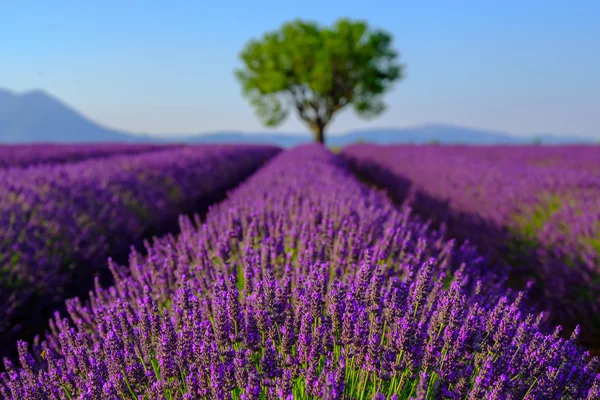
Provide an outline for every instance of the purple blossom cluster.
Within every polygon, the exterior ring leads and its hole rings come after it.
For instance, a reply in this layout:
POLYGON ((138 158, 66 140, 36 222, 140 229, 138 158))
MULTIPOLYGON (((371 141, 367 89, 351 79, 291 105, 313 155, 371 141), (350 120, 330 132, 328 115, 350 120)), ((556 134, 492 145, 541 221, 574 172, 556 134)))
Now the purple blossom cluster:
POLYGON ((505 281, 494 273, 489 261, 468 244, 459 245, 410 215, 409 210, 396 208, 386 196, 358 182, 341 159, 316 144, 282 152, 209 212, 205 221, 180 217, 181 233, 158 238, 147 244, 147 255, 132 252, 127 267, 109 263, 116 285, 105 289, 98 283, 87 302, 76 298, 66 302, 70 320, 57 313, 45 338, 30 345, 19 341, 19 366, 5 360, 7 372, 0 376, 0 395, 8 399, 313 399, 597 399, 600 394, 600 375, 594 374, 599 362, 576 346, 577 329, 568 340, 540 328, 541 314, 528 313, 523 294, 504 289, 505 281))
POLYGON ((38 144, 0 145, 0 168, 19 167, 19 168, 43 164, 62 164, 96 158, 112 156, 119 154, 134 154, 170 148, 182 147, 179 145, 131 144, 104 143, 100 144, 59 144, 46 143, 38 144))
POLYGON ((0 173, 0 335, 0 354, 13 347, 16 337, 28 336, 27 332, 43 326, 56 308, 65 298, 84 293, 91 288, 93 274, 106 268, 106 257, 111 256, 126 259, 131 245, 142 244, 142 239, 151 234, 170 229, 180 213, 199 211, 225 196, 225 191, 231 189, 280 150, 272 147, 236 146, 189 146, 134 155, 117 156, 61 165, 45 165, 23 169, 9 168, 0 173))
POLYGON ((537 146, 509 146, 486 147, 451 146, 380 146, 363 144, 350 146, 344 149, 343 154, 356 172, 384 187, 399 201, 409 205, 420 215, 446 225, 452 237, 471 240, 483 251, 490 251, 493 257, 513 265, 512 280, 517 281, 525 276, 536 281, 537 298, 543 308, 549 310, 553 321, 572 327, 581 324, 583 342, 596 347, 600 346, 600 147, 586 146, 543 147, 537 146))

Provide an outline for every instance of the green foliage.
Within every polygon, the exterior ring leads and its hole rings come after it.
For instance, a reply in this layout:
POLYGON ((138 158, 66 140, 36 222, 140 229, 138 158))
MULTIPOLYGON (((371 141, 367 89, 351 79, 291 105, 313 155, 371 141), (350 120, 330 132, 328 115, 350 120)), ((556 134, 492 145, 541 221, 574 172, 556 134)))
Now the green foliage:
POLYGON ((346 106, 351 105, 360 117, 372 118, 382 113, 386 109, 381 97, 395 81, 402 78, 403 66, 395 62, 398 55, 391 47, 392 37, 384 31, 369 31, 366 22, 340 19, 332 27, 324 28, 313 22, 297 20, 286 23, 277 31, 267 33, 259 40, 250 40, 240 54, 244 67, 234 72, 240 83, 244 94, 255 108, 258 116, 266 126, 276 126, 286 118, 290 108, 295 108, 301 118, 315 134, 323 132, 335 113, 346 106))
MULTIPOLYGON (((597 260, 600 261, 600 221, 596 223, 596 227, 595 234, 582 238, 583 245, 589 247, 594 253, 597 260)), ((596 279, 600 282, 600 274, 596 279)))
POLYGON ((586 238, 585 237, 584 242, 594 249, 594 250, 598 255, 600 258, 600 235, 597 237, 586 238))
POLYGON ((511 228, 512 238, 508 245, 508 250, 507 260, 513 265, 517 265, 540 246, 537 235, 551 218, 553 214, 560 210, 563 204, 563 199, 557 195, 546 194, 540 197, 540 201, 536 206, 528 208, 514 217, 514 224, 511 228))
POLYGON ((519 230, 522 235, 529 238, 533 238, 543 228, 547 221, 549 221, 553 214, 560 210, 563 204, 563 199, 557 195, 547 195, 542 197, 540 203, 515 218, 519 230))
POLYGON ((0 282, 2 282, 2 288, 10 288, 14 289, 22 287, 26 283, 22 276, 15 272, 18 268, 20 260, 23 255, 19 252, 14 252, 8 261, 8 263, 0 267, 0 282))
MULTIPOLYGON (((567 196, 561 196, 554 194, 545 194, 540 198, 540 202, 534 207, 528 209, 516 216, 514 220, 515 224, 511 229, 513 235, 509 245, 508 260, 511 265, 518 266, 538 249, 542 246, 538 238, 540 232, 551 218, 557 212, 564 206, 575 207, 576 205, 575 200, 567 196)), ((600 222, 598 225, 598 233, 594 236, 582 237, 579 242, 584 246, 588 246, 596 255, 600 261, 600 222)), ((587 301, 594 299, 595 293, 586 286, 578 286, 575 291, 578 297, 587 301)), ((572 258, 565 256, 560 258, 567 266, 574 267, 577 262, 583 262, 581 258, 572 258)), ((596 275, 590 278, 592 284, 600 283, 600 276, 596 275)), ((566 224, 558 227, 566 233, 570 230, 566 224)))

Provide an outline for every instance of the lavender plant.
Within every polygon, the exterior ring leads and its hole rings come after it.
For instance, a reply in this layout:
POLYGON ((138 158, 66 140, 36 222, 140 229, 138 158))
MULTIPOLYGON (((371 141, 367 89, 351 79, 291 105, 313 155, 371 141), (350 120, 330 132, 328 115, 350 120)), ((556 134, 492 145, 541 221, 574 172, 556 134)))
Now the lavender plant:
POLYGON ((167 144, 163 145, 149 144, 57 144, 46 143, 38 144, 0 145, 0 168, 20 168, 45 164, 60 164, 116 155, 134 154, 171 148, 183 147, 181 145, 175 145, 167 144))
POLYGON ((566 341, 555 332, 546 335, 540 327, 541 316, 528 313, 523 294, 503 289, 504 279, 467 243, 459 247, 411 216, 408 210, 398 210, 384 195, 360 184, 339 159, 316 144, 282 153, 210 211, 204 224, 181 217, 181 235, 156 238, 145 257, 133 251, 128 267, 110 263, 116 285, 107 289, 97 286, 87 303, 75 298, 67 303, 70 320, 57 314, 44 341, 36 341, 31 350, 23 341, 19 343, 20 367, 7 361, 7 372, 1 376, 0 392, 5 398, 58 399, 290 399, 294 398, 355 399, 500 399, 597 399, 600 379, 594 372, 599 362, 574 345, 578 330, 566 341))
POLYGON ((536 281, 536 296, 543 308, 550 310, 553 321, 572 327, 581 323, 584 344, 600 347, 600 174, 600 152, 598 147, 538 147, 399 146, 355 145, 344 149, 343 154, 360 174, 387 188, 396 199, 410 205, 421 215, 446 224, 452 236, 474 242, 481 251, 490 251, 492 256, 501 261, 512 265, 512 280, 518 280, 525 276, 536 281))
POLYGON ((0 176, 0 336, 0 356, 21 335, 45 325, 53 310, 65 299, 81 292, 78 288, 88 286, 92 275, 106 267, 106 256, 127 256, 130 246, 138 243, 147 234, 171 225, 179 213, 199 210, 212 203, 278 151, 274 147, 234 146, 189 146, 136 155, 126 155, 62 165, 47 165, 22 169, 5 169, 0 176))

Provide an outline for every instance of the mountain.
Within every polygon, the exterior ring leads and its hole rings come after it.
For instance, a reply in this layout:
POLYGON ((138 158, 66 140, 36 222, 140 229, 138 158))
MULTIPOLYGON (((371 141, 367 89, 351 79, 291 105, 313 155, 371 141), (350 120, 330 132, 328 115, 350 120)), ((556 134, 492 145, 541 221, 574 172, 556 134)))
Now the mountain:
POLYGON ((176 141, 191 143, 242 143, 265 144, 276 144, 282 147, 292 147, 304 143, 309 143, 312 139, 312 135, 308 133, 293 133, 293 134, 261 132, 247 133, 235 131, 220 131, 190 136, 175 136, 176 141))
POLYGON ((31 91, 19 95, 6 90, 0 89, 0 142, 16 143, 23 142, 128 142, 141 140, 140 138, 121 132, 103 127, 89 120, 71 108, 52 96, 40 90, 31 91))
MULTIPOLYGON (((246 133, 235 131, 224 131, 193 135, 170 135, 162 137, 129 133, 104 127, 90 120, 51 95, 39 90, 18 94, 0 88, 0 143, 63 142, 150 142, 221 143, 271 143, 284 147, 288 147, 312 141, 312 135, 308 133, 287 134, 266 132, 246 133)), ((354 130, 341 134, 331 134, 326 137, 330 146, 343 146, 360 141, 382 144, 401 143, 411 143, 418 144, 434 142, 445 144, 532 144, 534 139, 530 137, 520 137, 501 132, 440 124, 431 124, 422 126, 407 128, 381 128, 354 130)), ((534 136, 544 144, 574 144, 593 143, 593 140, 568 136, 558 136, 550 134, 542 134, 534 136)))
MULTIPOLYGON (((559 136, 548 134, 541 134, 530 137, 516 136, 503 132, 457 126, 445 124, 427 124, 420 127, 355 130, 335 139, 335 145, 340 146, 359 141, 367 141, 380 144, 407 143, 421 144, 435 142, 442 144, 460 144, 481 145, 504 144, 532 144, 535 138, 545 144, 574 144, 595 143, 590 139, 568 136, 559 136)), ((332 136, 332 145, 334 140, 332 136)))
MULTIPOLYGON (((341 147, 361 141, 385 145, 385 144, 402 143, 423 144, 436 142, 442 144, 462 144, 477 145, 510 144, 514 145, 525 144, 533 144, 534 138, 530 137, 520 137, 501 132, 439 124, 429 124, 424 126, 405 128, 379 128, 355 130, 348 131, 344 134, 331 134, 325 137, 329 146, 341 147)), ((236 143, 242 142, 263 143, 276 143, 283 147, 290 147, 311 141, 312 137, 310 133, 284 134, 260 133, 249 133, 224 131, 192 136, 178 136, 176 140, 193 143, 209 143, 213 142, 236 143)), ((554 145, 563 144, 588 144, 595 142, 589 139, 565 136, 557 136, 548 134, 534 136, 542 143, 554 145)))

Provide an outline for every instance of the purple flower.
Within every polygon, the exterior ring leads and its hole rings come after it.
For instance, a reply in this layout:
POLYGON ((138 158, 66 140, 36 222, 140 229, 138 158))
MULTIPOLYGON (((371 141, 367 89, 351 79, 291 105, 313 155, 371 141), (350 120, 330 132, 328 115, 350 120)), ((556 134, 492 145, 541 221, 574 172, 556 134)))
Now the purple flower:
POLYGON ((0 377, 0 394, 10 398, 145 398, 352 398, 498 398, 587 398, 597 392, 596 362, 574 342, 578 331, 570 340, 548 332, 541 318, 534 316, 521 295, 504 287, 505 277, 495 274, 488 260, 470 246, 454 246, 439 232, 395 206, 385 195, 359 183, 337 156, 318 146, 306 146, 281 154, 231 193, 229 197, 210 211, 203 222, 182 219, 180 235, 163 237, 147 244, 146 255, 133 252, 128 266, 111 266, 115 285, 106 289, 97 284, 88 301, 70 302, 68 310, 73 322, 56 315, 46 338, 37 342, 29 355, 24 345, 20 346, 20 368, 7 362, 7 372, 0 377), (220 237, 231 229, 234 214, 240 229, 240 238, 229 236, 231 247, 226 264, 219 256, 220 237), (386 260, 376 260, 378 242, 392 232, 396 239, 386 242, 386 260))

